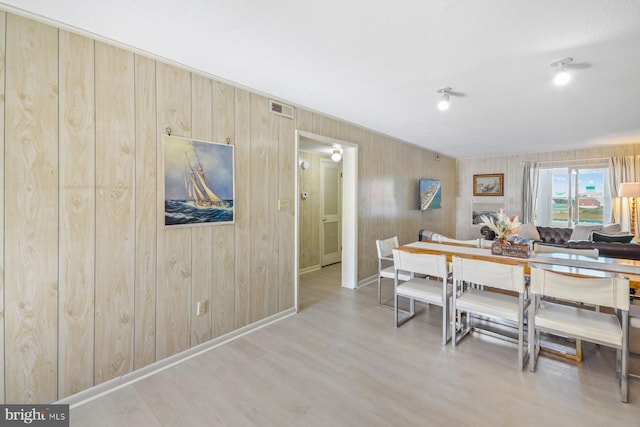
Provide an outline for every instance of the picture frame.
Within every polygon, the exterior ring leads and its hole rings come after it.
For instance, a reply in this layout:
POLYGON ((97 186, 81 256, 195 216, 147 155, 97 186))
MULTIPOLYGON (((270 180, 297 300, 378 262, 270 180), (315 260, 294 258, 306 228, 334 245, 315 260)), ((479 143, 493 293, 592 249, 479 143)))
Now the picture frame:
POLYGON ((440 181, 439 179, 430 179, 424 178, 419 180, 420 206, 420 211, 427 211, 441 208, 442 198, 442 191, 440 181))
POLYGON ((235 216, 234 149, 234 145, 163 135, 163 162, 162 166, 164 186, 164 227, 174 227, 197 226, 217 224, 233 224, 235 216))
POLYGON ((481 174, 473 175, 473 196, 504 196, 504 173, 497 173, 495 174, 481 174))
POLYGON ((498 221, 498 212, 505 207, 503 203, 496 203, 472 202, 471 225, 480 227, 483 225, 481 217, 484 216, 493 219, 494 221, 498 221))

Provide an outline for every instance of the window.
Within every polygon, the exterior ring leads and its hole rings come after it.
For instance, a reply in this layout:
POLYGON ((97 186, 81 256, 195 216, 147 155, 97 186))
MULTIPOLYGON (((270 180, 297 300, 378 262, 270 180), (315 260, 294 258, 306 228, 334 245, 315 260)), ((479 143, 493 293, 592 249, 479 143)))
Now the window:
POLYGON ((609 171, 606 165, 591 165, 582 167, 577 166, 540 169, 539 177, 538 198, 536 208, 536 224, 544 226, 551 226, 572 227, 577 224, 602 224, 610 222, 612 206, 609 183, 609 171))

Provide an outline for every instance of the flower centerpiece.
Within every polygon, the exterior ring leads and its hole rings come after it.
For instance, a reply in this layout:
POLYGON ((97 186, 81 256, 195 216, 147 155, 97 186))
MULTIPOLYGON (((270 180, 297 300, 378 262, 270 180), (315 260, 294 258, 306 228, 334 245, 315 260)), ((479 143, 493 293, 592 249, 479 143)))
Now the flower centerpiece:
POLYGON ((483 215, 481 217, 482 224, 486 225, 496 234, 497 240, 503 244, 508 244, 508 238, 511 236, 515 236, 519 231, 521 224, 517 215, 509 216, 501 208, 497 216, 497 222, 492 217, 488 217, 483 215))

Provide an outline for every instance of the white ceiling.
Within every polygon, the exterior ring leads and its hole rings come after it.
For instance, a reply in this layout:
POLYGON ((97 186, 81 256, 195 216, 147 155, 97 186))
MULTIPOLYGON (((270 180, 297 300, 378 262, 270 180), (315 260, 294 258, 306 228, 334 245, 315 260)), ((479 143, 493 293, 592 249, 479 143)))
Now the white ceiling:
POLYGON ((458 158, 582 148, 605 144, 640 143, 640 0, 274 0, 99 0, 10 0, 3 3, 91 33, 201 71, 218 78, 425 147, 458 158), (564 88, 553 87, 551 62, 567 56, 574 57, 574 79, 564 88), (449 111, 437 111, 437 89, 449 85, 462 96, 453 97, 449 111))

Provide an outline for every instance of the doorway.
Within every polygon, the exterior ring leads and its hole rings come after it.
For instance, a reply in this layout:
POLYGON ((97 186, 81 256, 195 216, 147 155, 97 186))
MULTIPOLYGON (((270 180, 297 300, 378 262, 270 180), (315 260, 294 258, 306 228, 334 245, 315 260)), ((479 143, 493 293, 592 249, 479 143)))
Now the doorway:
MULTIPOLYGON (((333 243, 333 247, 342 249, 337 252, 328 251, 331 256, 336 257, 341 264, 341 286, 353 289, 357 288, 357 145, 343 141, 303 131, 296 131, 297 166, 296 171, 296 237, 295 282, 295 307, 299 308, 298 294, 301 248, 301 203, 307 203, 315 196, 300 186, 302 174, 309 174, 310 165, 301 160, 303 152, 310 152, 322 153, 328 158, 335 150, 339 150, 342 157, 340 175, 326 174, 332 170, 328 167, 323 171, 330 185, 339 185, 338 203, 340 208, 338 221, 340 225, 330 231, 329 236, 337 240, 333 243)), ((324 215, 327 220, 322 222, 330 224, 331 217, 324 215)), ((320 211, 318 209, 318 228, 321 220, 320 211)), ((318 260, 318 269, 323 261, 318 260)), ((338 173, 334 167, 333 172, 338 173)))

